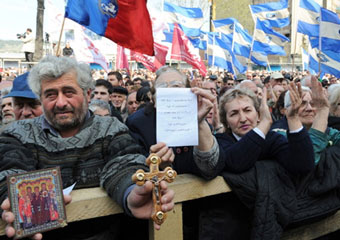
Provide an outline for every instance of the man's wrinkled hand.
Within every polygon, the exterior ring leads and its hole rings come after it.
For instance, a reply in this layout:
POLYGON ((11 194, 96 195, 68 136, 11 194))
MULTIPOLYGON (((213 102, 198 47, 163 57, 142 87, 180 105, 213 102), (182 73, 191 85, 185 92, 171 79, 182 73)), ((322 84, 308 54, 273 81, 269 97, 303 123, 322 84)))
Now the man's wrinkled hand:
MULTIPOLYGON (((150 219, 153 213, 153 208, 152 191, 153 187, 151 181, 147 181, 143 186, 138 186, 136 185, 130 193, 127 199, 127 205, 132 214, 137 218, 144 219, 150 219)), ((165 213, 171 211, 174 207, 174 198, 175 194, 173 190, 168 189, 168 184, 164 181, 160 181, 161 192, 162 196, 160 200, 161 202, 161 210, 165 213)), ((160 230, 160 225, 153 223, 156 230, 160 230)))

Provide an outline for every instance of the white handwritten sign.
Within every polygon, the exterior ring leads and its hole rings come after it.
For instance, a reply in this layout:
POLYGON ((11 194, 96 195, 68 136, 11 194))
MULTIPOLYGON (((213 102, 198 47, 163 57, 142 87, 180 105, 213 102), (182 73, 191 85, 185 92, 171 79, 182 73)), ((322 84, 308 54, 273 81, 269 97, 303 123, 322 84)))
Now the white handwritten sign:
POLYGON ((198 131, 197 108, 197 96, 191 92, 190 88, 157 88, 156 97, 156 105, 157 113, 156 111, 157 133, 156 132, 157 142, 165 142, 169 147, 178 146, 191 146, 198 145, 198 131))

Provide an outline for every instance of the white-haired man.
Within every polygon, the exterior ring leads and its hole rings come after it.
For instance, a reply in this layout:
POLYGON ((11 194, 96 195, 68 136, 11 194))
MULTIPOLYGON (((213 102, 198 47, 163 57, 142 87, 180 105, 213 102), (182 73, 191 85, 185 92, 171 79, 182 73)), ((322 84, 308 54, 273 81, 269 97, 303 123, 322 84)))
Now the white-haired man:
MULTIPOLYGON (((8 237, 14 236, 14 230, 10 225, 14 218, 7 196, 7 188, 5 182, 6 176, 15 173, 35 170, 56 166, 60 167, 64 187, 77 183, 75 188, 84 188, 102 186, 113 199, 129 214, 138 218, 150 218, 152 210, 152 185, 149 181, 142 187, 134 185, 130 178, 137 169, 148 169, 145 165, 145 157, 139 153, 140 148, 131 137, 127 127, 114 118, 93 115, 88 109, 88 105, 93 85, 90 70, 88 65, 77 63, 73 58, 48 56, 33 68, 29 76, 29 83, 33 92, 40 98, 44 112, 40 117, 15 122, 4 130, 0 138, 0 199, 3 212, 2 217, 9 224, 5 231, 8 237)), ((99 218, 71 224, 64 228, 44 233, 46 239, 117 239, 117 232, 124 231, 124 225, 120 226, 123 216, 111 216, 104 218, 99 218)), ((164 194, 161 200, 163 212, 170 211, 174 206, 173 202, 174 192, 166 188, 166 183, 162 182, 161 186, 164 194)), ((118 236, 128 240, 133 233, 126 231, 118 236)), ((42 234, 36 234, 33 239, 42 239, 42 234)), ((64 199, 70 201, 69 196, 64 199)), ((163 155, 159 155, 165 160, 163 155)))

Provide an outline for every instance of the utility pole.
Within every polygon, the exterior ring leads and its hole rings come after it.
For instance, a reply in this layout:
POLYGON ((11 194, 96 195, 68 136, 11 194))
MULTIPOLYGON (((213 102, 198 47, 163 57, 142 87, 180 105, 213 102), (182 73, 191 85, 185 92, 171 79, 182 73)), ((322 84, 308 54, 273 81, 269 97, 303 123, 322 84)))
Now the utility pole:
POLYGON ((323 0, 323 2, 322 6, 327 9, 331 9, 331 3, 328 3, 332 1, 323 0))
POLYGON ((35 46, 34 61, 40 61, 40 60, 43 56, 43 31, 44 13, 44 0, 37 0, 37 8, 36 27, 36 33, 35 46))
POLYGON ((210 27, 211 25, 210 30, 212 32, 214 32, 214 27, 212 23, 212 20, 216 20, 216 0, 209 0, 211 8, 210 6, 210 27))

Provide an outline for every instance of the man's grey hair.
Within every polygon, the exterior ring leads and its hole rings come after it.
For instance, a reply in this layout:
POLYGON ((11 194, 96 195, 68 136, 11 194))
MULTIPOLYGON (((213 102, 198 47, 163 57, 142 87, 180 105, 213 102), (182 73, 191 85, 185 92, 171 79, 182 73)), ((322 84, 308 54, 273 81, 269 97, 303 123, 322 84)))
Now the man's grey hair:
POLYGON ((301 86, 310 87, 311 85, 311 75, 306 75, 308 76, 304 76, 301 80, 301 86))
POLYGON ((156 81, 157 83, 157 79, 163 74, 169 72, 175 72, 179 74, 182 78, 184 85, 188 84, 187 83, 187 76, 178 70, 172 67, 166 66, 164 66, 160 68, 156 71, 156 81))
POLYGON ((10 93, 10 92, 12 88, 13 87, 8 87, 1 90, 1 98, 2 98, 10 93))
POLYGON ((328 98, 330 106, 330 114, 331 116, 335 116, 335 112, 337 109, 340 102, 340 84, 333 84, 329 86, 327 90, 328 90, 328 98))
POLYGON ((340 88, 340 84, 334 84, 330 85, 327 89, 327 90, 329 98, 333 95, 333 92, 340 88))
POLYGON ((243 86, 247 83, 255 84, 253 85, 256 86, 256 84, 251 80, 246 80, 248 79, 244 80, 240 83, 241 84, 236 85, 235 89, 239 89, 243 88, 241 89, 248 88, 243 86))
POLYGON ((73 58, 65 57, 47 56, 41 60, 38 64, 33 67, 28 77, 28 82, 30 87, 35 94, 40 98, 41 94, 41 84, 43 80, 54 80, 69 72, 75 72, 77 76, 77 81, 80 87, 83 91, 85 95, 88 90, 95 88, 92 80, 90 68, 88 64, 80 63, 73 58))
POLYGON ((99 109, 105 110, 109 110, 108 111, 110 114, 111 116, 111 109, 109 104, 105 101, 97 99, 94 99, 93 101, 92 99, 89 105, 89 111, 90 109, 93 113, 94 112, 99 109))
MULTIPOLYGON (((285 93, 284 102, 284 107, 287 109, 291 104, 290 94, 289 93, 290 91, 289 90, 285 93)), ((311 93, 311 89, 309 87, 301 86, 302 92, 307 92, 311 93)))
POLYGON ((9 87, 2 89, 1 92, 0 105, 2 103, 3 97, 10 93, 10 92, 12 88, 13 87, 9 87))

